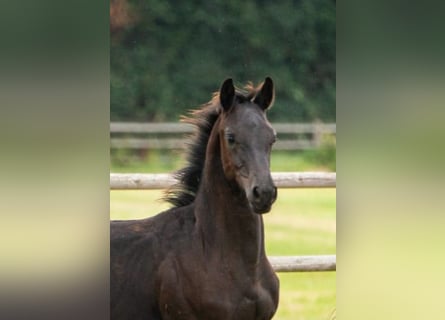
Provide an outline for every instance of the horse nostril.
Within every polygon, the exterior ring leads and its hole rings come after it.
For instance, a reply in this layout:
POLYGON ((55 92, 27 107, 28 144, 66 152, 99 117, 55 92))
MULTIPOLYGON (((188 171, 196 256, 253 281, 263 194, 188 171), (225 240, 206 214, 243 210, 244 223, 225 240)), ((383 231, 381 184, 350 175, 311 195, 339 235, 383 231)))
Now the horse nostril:
POLYGON ((253 189, 253 195, 255 198, 259 198, 260 196, 259 191, 258 193, 258 188, 256 185, 253 189))

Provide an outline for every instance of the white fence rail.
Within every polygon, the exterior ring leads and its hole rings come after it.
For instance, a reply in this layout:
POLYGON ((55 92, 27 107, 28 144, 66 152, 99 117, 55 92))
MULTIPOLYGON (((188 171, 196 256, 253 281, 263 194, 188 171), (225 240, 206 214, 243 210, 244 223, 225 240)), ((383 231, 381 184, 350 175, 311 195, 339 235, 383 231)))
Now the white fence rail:
POLYGON ((304 272, 327 271, 336 271, 336 255, 317 255, 315 256, 272 256, 268 257, 269 261, 276 272, 304 272))
MULTIPOLYGON (((135 133, 189 133, 193 132, 193 126, 189 124, 185 123, 166 122, 162 123, 149 123, 127 122, 110 122, 110 133, 129 133, 127 132, 135 133)), ((306 133, 311 132, 332 133, 332 134, 336 133, 336 123, 324 123, 316 122, 314 123, 273 123, 272 125, 278 134, 306 133)))
MULTIPOLYGON (((278 188, 336 188, 336 173, 328 172, 273 172, 272 177, 275 183, 278 188)), ((132 190, 143 189, 147 190, 152 189, 164 189, 169 187, 175 183, 174 178, 169 174, 130 174, 110 173, 110 189, 115 190, 132 190)))
MULTIPOLYGON (((110 129, 111 138, 110 142, 111 148, 152 149, 180 149, 184 148, 186 140, 185 135, 193 132, 193 126, 185 123, 143 123, 121 122, 111 122, 110 129)), ((328 134, 332 135, 336 134, 336 123, 313 123, 274 123, 273 126, 277 133, 279 138, 273 149, 276 150, 300 150, 314 148, 320 145, 323 135, 328 134)))

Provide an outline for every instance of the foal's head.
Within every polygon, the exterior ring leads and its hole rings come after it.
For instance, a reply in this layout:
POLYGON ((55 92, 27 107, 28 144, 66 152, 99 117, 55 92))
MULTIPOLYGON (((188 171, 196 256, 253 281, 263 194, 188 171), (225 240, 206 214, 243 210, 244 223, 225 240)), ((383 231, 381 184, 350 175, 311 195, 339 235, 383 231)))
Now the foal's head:
POLYGON ((260 214, 269 212, 273 203, 276 199, 277 191, 270 174, 270 156, 272 145, 277 137, 266 117, 266 111, 272 104, 274 97, 274 87, 272 81, 268 76, 262 85, 252 95, 244 96, 236 93, 232 79, 228 79, 222 84, 219 95, 222 112, 218 128, 220 140, 222 164, 226 178, 231 181, 235 181, 244 192, 251 208, 254 212, 260 214))

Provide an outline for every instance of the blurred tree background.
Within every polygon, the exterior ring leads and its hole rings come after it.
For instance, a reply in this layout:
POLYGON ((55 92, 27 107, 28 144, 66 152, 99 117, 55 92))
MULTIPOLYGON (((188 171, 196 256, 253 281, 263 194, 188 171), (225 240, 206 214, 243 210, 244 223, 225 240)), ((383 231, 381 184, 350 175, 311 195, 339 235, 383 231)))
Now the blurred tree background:
POLYGON ((318 119, 324 122, 335 122, 335 37, 336 23, 335 0, 279 0, 275 1, 253 0, 173 1, 169 0, 111 0, 110 11, 111 57, 111 121, 175 121, 188 110, 208 101, 226 77, 233 77, 238 87, 250 80, 257 84, 270 75, 274 80, 276 87, 275 107, 268 113, 270 121, 309 122, 318 119))

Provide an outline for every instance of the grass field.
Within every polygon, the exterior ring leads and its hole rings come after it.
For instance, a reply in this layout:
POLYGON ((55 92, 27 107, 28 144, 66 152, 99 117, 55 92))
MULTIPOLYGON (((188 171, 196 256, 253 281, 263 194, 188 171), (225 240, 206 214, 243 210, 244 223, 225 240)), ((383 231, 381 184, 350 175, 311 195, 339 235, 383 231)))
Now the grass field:
MULTIPOLYGON (((111 172, 119 173, 146 173, 171 172, 183 166, 184 162, 184 157, 183 153, 179 151, 159 150, 154 150, 147 152, 130 152, 126 150, 119 149, 115 150, 113 149, 111 153, 111 172)), ((271 171, 335 171, 335 149, 331 150, 322 149, 316 150, 310 150, 297 152, 293 151, 272 151, 271 171), (331 152, 326 161, 321 160, 326 157, 325 152, 331 152)))
MULTIPOLYGON (((270 213, 264 216, 266 232, 266 249, 268 255, 301 255, 336 254, 336 189, 279 189, 278 199, 270 213)), ((274 319, 283 320, 304 320, 315 319, 330 320, 335 309, 336 301, 336 281, 335 272, 317 272, 313 273, 279 273, 280 283, 280 302, 278 311, 274 319)), ((165 203, 158 201, 162 195, 162 191, 110 191, 110 205, 111 219, 134 219, 147 217, 155 214, 167 208, 165 203)))

